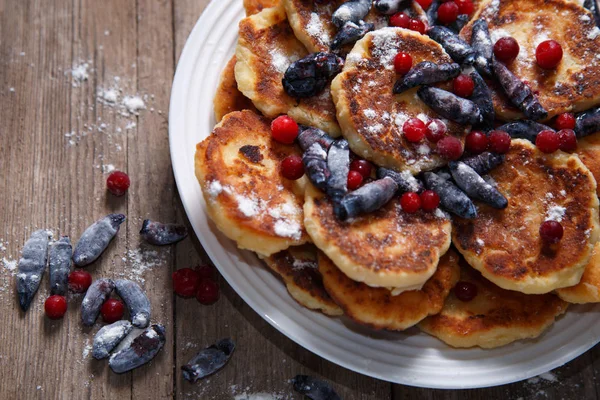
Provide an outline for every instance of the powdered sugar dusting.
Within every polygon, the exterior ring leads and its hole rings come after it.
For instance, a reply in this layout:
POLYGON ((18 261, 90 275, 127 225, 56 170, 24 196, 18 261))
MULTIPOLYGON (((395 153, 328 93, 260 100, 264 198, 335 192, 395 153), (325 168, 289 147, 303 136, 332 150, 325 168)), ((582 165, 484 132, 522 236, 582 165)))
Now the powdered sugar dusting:
POLYGON ((277 235, 283 237, 289 237, 295 240, 299 240, 301 236, 302 232, 302 227, 298 222, 289 220, 277 220, 274 226, 274 230, 277 235))
POLYGON ((396 29, 394 28, 384 28, 371 33, 373 46, 372 55, 377 58, 384 68, 389 69, 394 69, 393 61, 398 52, 399 42, 396 29))
POLYGON ((321 43, 321 44, 328 45, 331 40, 330 36, 325 30, 322 22, 318 13, 312 12, 310 20, 306 27, 307 32, 321 43))
POLYGON ((561 222, 564 216, 566 211, 565 207, 555 205, 549 208, 546 215, 546 221, 554 221, 561 222))
POLYGON ((287 57, 281 52, 277 50, 274 49, 270 51, 270 52, 272 64, 276 71, 283 74, 287 69, 291 63, 290 59, 287 57))

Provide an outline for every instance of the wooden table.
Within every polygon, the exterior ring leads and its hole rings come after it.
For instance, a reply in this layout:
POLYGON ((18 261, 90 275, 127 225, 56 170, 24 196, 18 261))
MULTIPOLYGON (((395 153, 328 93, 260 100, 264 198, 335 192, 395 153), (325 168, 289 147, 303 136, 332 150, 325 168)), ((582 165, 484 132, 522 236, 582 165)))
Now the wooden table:
POLYGON ((213 307, 173 296, 170 276, 173 270, 209 261, 194 235, 172 248, 154 250, 139 243, 139 228, 143 218, 187 223, 176 188, 170 163, 167 120, 170 89, 177 60, 188 34, 209 0, 0 0, 0 194, 0 258, 4 265, 0 265, 0 399, 78 399, 82 398, 183 399, 230 399, 239 394, 263 392, 280 394, 284 398, 302 398, 292 392, 289 379, 301 372, 329 379, 343 399, 530 399, 597 399, 598 350, 594 349, 548 376, 557 380, 537 379, 496 388, 468 391, 448 391, 416 389, 375 380, 343 369, 299 347, 260 318, 221 279, 222 297, 213 307), (129 218, 103 258, 88 269, 95 277, 130 275, 141 281, 151 300, 155 319, 167 327, 167 345, 152 363, 124 376, 112 374, 105 362, 94 361, 88 351, 95 329, 82 328, 79 317, 79 298, 72 298, 66 319, 53 323, 43 316, 43 302, 48 294, 46 277, 30 311, 24 315, 17 309, 11 260, 17 259, 23 243, 35 228, 48 228, 56 235, 69 235, 75 240, 91 222, 110 212, 122 212, 129 218), (182 379, 179 367, 201 348, 225 336, 235 337, 238 347, 230 364, 219 374, 193 385, 182 379), (128 172, 133 182, 127 196, 118 199, 105 193, 106 172, 113 167, 128 172), (127 95, 141 95, 147 107, 136 116, 105 100, 102 89, 121 88, 120 99, 127 95))

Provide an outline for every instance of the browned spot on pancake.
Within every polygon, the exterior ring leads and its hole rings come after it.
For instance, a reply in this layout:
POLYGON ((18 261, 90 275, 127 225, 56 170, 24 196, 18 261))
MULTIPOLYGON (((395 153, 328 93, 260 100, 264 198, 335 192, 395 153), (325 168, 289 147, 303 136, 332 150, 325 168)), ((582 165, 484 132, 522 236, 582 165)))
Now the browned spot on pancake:
POLYGON ((246 15, 248 16, 256 14, 263 10, 263 9, 273 7, 279 4, 281 0, 244 0, 244 7, 246 11, 246 15))
POLYGON ((254 163, 258 163, 263 160, 263 156, 260 152, 260 147, 258 146, 249 145, 245 145, 241 147, 239 151, 250 161, 254 163))
MULTIPOLYGON (((578 147, 576 153, 584 164, 589 168, 597 182, 600 182, 600 134, 594 134, 578 140, 578 147)), ((600 185, 597 188, 597 193, 600 197, 600 185)))
POLYGON ((356 282, 350 279, 334 265, 332 261, 322 253, 319 254, 319 270, 323 276, 323 281, 328 292, 350 318, 361 324, 369 326, 375 329, 385 329, 402 330, 414 325, 427 316, 437 313, 441 309, 448 294, 457 281, 459 276, 458 257, 455 251, 451 250, 440 259, 439 265, 434 275, 426 282, 421 290, 406 291, 396 296, 392 296, 390 290, 383 288, 374 288, 362 283, 356 282))
POLYGON ((234 55, 227 64, 224 70, 222 71, 219 85, 214 98, 214 110, 217 121, 219 121, 227 114, 234 111, 240 111, 245 109, 252 110, 256 110, 250 99, 244 96, 238 89, 237 83, 235 79, 234 70, 236 61, 236 57, 234 55))

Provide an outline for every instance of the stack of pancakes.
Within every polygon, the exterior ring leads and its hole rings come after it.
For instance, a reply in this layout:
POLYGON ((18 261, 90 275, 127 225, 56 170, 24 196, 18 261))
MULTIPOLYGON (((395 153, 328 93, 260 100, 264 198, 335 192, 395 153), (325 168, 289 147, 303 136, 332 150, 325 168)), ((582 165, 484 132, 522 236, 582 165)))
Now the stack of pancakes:
MULTIPOLYGON (((513 140, 505 162, 490 173, 489 178, 508 199, 508 207, 501 211, 477 202, 478 217, 472 221, 450 216, 443 211, 404 213, 396 197, 379 211, 342 222, 335 217, 331 201, 305 178, 290 182, 280 174, 280 163, 287 155, 302 155, 299 146, 279 144, 271 138, 270 122, 283 113, 302 124, 319 128, 333 137, 344 136, 356 155, 405 174, 414 175, 446 165, 427 144, 408 143, 400 132, 405 121, 413 116, 425 121, 439 117, 416 96, 416 88, 395 96, 391 91, 396 78, 392 59, 400 50, 411 54, 414 61, 452 62, 442 47, 425 35, 404 29, 387 27, 387 20, 372 9, 366 19, 377 27, 343 53, 346 59, 343 71, 318 96, 298 100, 289 96, 282 87, 282 77, 290 64, 314 51, 327 51, 336 31, 330 16, 343 1, 281 0, 243 0, 248 16, 240 22, 237 51, 222 73, 214 104, 218 124, 211 135, 196 146, 196 171, 210 216, 218 228, 241 248, 254 251, 284 281, 290 294, 303 306, 333 316, 343 315, 375 329, 404 330, 415 325, 452 346, 494 348, 517 340, 538 337, 572 303, 600 302, 600 256, 597 187, 595 177, 600 177, 600 135, 593 135, 579 141, 576 153, 543 154, 527 140, 513 140), (549 217, 561 221, 564 237, 557 246, 545 247, 538 234, 539 225, 549 217), (469 302, 457 299, 452 288, 461 280, 477 286, 477 295, 469 302)), ((521 56, 510 68, 519 77, 530 82, 551 117, 564 112, 582 110, 600 104, 600 62, 595 62, 600 39, 591 14, 577 3, 566 0, 499 0, 479 1, 473 18, 486 18, 493 38, 514 35, 522 46, 521 56), (566 56, 559 70, 553 73, 535 67, 535 44, 523 36, 530 33, 561 40, 566 56), (552 19, 560 13, 561 25, 552 19)), ((522 117, 494 87, 496 117, 506 121, 522 117)), ((463 140, 470 128, 447 121, 449 134, 463 140)), ((470 37, 471 22, 460 33, 465 39, 470 37)), ((414 5, 413 17, 422 18, 422 9, 414 5)))

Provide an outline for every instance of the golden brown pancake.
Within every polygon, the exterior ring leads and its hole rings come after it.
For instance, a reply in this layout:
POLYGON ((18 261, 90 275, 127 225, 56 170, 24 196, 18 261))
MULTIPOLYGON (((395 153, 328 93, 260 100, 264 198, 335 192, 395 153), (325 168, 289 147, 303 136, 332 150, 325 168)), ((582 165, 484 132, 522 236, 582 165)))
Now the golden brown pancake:
POLYGON ((536 295, 530 295, 502 289, 483 278, 481 274, 461 262, 460 282, 470 282, 477 286, 477 295, 473 300, 466 302, 457 299, 453 290, 446 300, 443 308, 439 314, 426 318, 418 324, 420 329, 454 347, 464 348, 478 346, 484 348, 496 348, 521 339, 536 338, 554 322, 556 317, 564 313, 568 304, 552 294, 536 295))
MULTIPOLYGON (((453 62, 438 43, 417 32, 399 28, 385 28, 370 33, 358 42, 347 57, 343 71, 332 81, 332 94, 336 105, 338 118, 343 134, 356 154, 379 165, 415 173, 444 165, 445 161, 435 153, 435 145, 425 140, 417 144, 407 141, 403 136, 402 127, 409 118, 419 118, 427 121, 440 117, 436 112, 428 108, 417 96, 417 88, 405 92, 399 95, 392 95, 393 86, 398 77, 394 69, 393 59, 400 50, 411 54, 414 65, 423 61, 432 61, 438 63, 448 63, 453 62)), ((449 134, 464 139, 465 127, 448 121, 449 134)))
POLYGON ((311 244, 305 244, 307 245, 291 247, 264 259, 265 263, 284 280, 288 291, 293 298, 301 305, 307 308, 320 311, 327 315, 334 316, 338 316, 344 314, 341 309, 331 298, 323 286, 323 279, 318 269, 317 258, 317 250, 315 246, 311 244))
MULTIPOLYGON (((597 182, 600 180, 600 135, 598 133, 579 139, 578 140, 577 149, 575 152, 586 166, 592 173, 597 182)), ((597 188, 597 193, 600 197, 600 188, 597 188)))
MULTIPOLYGON (((575 112, 588 109, 600 103, 600 59, 597 55, 600 47, 600 30, 595 26, 594 17, 589 11, 573 2, 562 0, 518 0, 487 0, 481 3, 472 20, 483 18, 488 22, 493 43, 503 36, 512 36, 518 41, 520 48, 519 57, 507 67, 517 76, 528 82, 533 90, 538 93, 540 102, 549 113, 548 120, 558 114, 571 111, 575 112), (535 55, 538 44, 549 39, 557 40, 561 45, 564 53, 563 59, 556 70, 544 70, 537 65, 535 55), (493 6, 496 1, 500 6, 493 6)), ((510 120, 523 118, 523 114, 511 104, 497 86, 494 90, 494 102, 497 118, 510 120)), ((472 27, 470 23, 460 33, 469 42, 472 27)))
POLYGON ((596 303, 600 302, 600 243, 596 243, 594 247, 592 255, 578 284, 574 286, 555 290, 556 294, 562 299, 567 302, 580 304, 587 303, 596 303))
POLYGON ((228 114, 215 128, 212 134, 197 146, 195 161, 196 174, 206 201, 207 212, 218 228, 228 237, 237 242, 238 247, 254 251, 266 257, 290 246, 307 243, 308 237, 303 227, 303 198, 298 181, 289 181, 280 175, 280 163, 286 157, 293 154, 300 155, 300 150, 296 146, 280 144, 271 139, 269 120, 251 111, 247 110, 228 114))
MULTIPOLYGON (((330 45, 339 30, 333 23, 331 19, 332 15, 337 8, 346 1, 342 0, 334 0, 323 3, 318 3, 311 0, 282 0, 291 26, 296 36, 306 47, 311 52, 331 52, 330 45)), ((373 6, 365 18, 365 21, 374 24, 376 29, 388 26, 388 21, 386 16, 378 13, 373 6)))
POLYGON ((427 280, 434 274, 441 256, 445 254, 450 244, 451 223, 443 212, 431 213, 420 212, 413 214, 404 213, 399 204, 399 199, 395 198, 380 210, 358 217, 352 221, 342 222, 335 217, 331 202, 318 190, 308 184, 305 201, 305 227, 315 245, 329 257, 343 273, 353 280, 375 287, 389 287, 406 290, 420 289, 427 280))
POLYGON ((247 16, 251 16, 260 12, 264 9, 273 7, 277 6, 280 2, 280 0, 243 0, 244 7, 247 16))
POLYGON ((319 128, 334 136, 339 136, 340 130, 335 117, 335 109, 328 86, 320 95, 296 101, 283 90, 282 79, 287 68, 294 61, 306 56, 308 52, 301 42, 297 40, 288 22, 283 6, 279 6, 267 9, 240 22, 239 38, 236 53, 237 61, 235 69, 235 75, 239 90, 246 96, 252 100, 254 104, 265 116, 273 118, 281 114, 287 114, 299 123, 319 128))
POLYGON ((234 111, 249 110, 256 111, 256 109, 252 103, 251 100, 246 97, 238 90, 237 83, 235 79, 234 70, 236 62, 236 58, 234 55, 230 60, 221 74, 220 81, 213 101, 216 120, 219 122, 225 115, 234 111))
POLYGON ((560 151, 546 156, 527 140, 514 140, 504 162, 489 174, 509 201, 506 210, 500 210, 478 203, 478 217, 473 220, 454 218, 453 242, 470 264, 492 282, 503 288, 531 294, 546 293, 558 288, 573 286, 578 283, 591 255, 592 249, 598 238, 598 198, 596 194, 596 183, 591 173, 576 155, 571 155, 560 151), (565 230, 561 241, 553 246, 544 245, 539 233, 539 226, 547 219, 559 220, 565 230))
POLYGON ((413 326, 426 317, 440 312, 451 289, 458 280, 460 272, 458 264, 459 256, 454 250, 450 250, 441 258, 435 274, 423 285, 421 290, 406 291, 396 296, 392 296, 389 290, 384 288, 374 288, 362 283, 351 280, 323 253, 319 252, 319 270, 323 277, 323 282, 327 291, 350 318, 359 323, 377 329, 403 330, 413 326))

